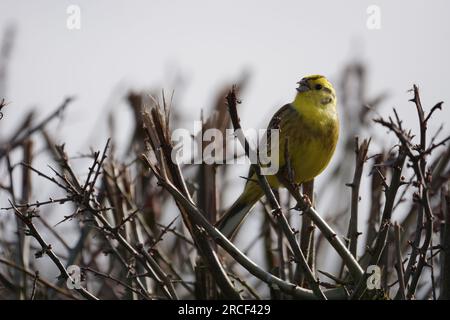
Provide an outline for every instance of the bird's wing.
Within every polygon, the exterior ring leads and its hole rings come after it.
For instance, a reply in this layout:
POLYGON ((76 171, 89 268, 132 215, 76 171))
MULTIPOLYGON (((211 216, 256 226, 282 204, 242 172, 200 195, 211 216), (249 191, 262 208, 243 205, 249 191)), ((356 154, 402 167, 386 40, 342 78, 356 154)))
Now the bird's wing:
MULTIPOLYGON (((266 137, 266 141, 262 142, 263 145, 267 146, 268 150, 268 155, 270 155, 270 150, 271 140, 270 129, 279 129, 285 126, 285 122, 292 119, 292 117, 298 117, 299 115, 298 113, 291 104, 286 104, 280 108, 272 117, 268 125, 267 130, 266 137)), ((248 177, 252 177, 254 173, 252 167, 250 167, 248 177)), ((284 146, 280 145, 278 150, 284 150, 284 146)), ((280 143, 284 143, 284 140, 280 139, 280 143)), ((280 134, 280 138, 282 137, 280 134)))
POLYGON ((297 112, 292 105, 293 104, 286 104, 278 110, 273 116, 269 123, 268 128, 269 129, 276 129, 280 127, 281 122, 285 119, 286 119, 290 118, 289 114, 293 114, 297 113, 297 112))

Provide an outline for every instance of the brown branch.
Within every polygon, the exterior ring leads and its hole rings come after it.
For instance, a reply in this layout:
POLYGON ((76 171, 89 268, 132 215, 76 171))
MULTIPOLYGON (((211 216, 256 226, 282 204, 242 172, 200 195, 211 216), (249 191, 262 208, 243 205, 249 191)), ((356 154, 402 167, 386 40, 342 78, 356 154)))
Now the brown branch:
POLYGON ((382 208, 381 200, 383 192, 383 188, 386 188, 385 176, 386 172, 386 167, 382 164, 384 161, 384 153, 381 153, 374 158, 374 162, 371 171, 371 198, 369 216, 367 226, 367 233, 366 240, 364 248, 371 247, 375 238, 377 230, 376 228, 379 221, 382 208))
POLYGON ((216 243, 220 246, 248 271, 271 287, 275 286, 286 293, 300 299, 317 299, 317 297, 312 291, 304 289, 293 284, 285 281, 263 270, 245 255, 228 240, 224 235, 208 222, 204 216, 192 202, 188 199, 170 182, 160 175, 157 168, 143 155, 143 159, 149 166, 149 167, 158 179, 159 183, 182 205, 195 223, 204 228, 208 235, 214 239, 216 243))
POLYGON ((34 300, 35 298, 36 293, 37 285, 39 278, 39 272, 37 271, 36 270, 35 275, 33 281, 32 291, 31 293, 30 300, 34 300))
POLYGON ((415 96, 411 100, 415 104, 418 116, 420 128, 420 144, 415 146, 412 142, 412 138, 411 134, 403 129, 395 109, 396 123, 390 118, 388 122, 381 118, 374 121, 386 127, 396 135, 400 142, 404 151, 408 157, 410 161, 416 177, 415 185, 417 186, 418 190, 413 199, 418 205, 418 210, 415 237, 412 243, 412 250, 405 273, 405 285, 411 280, 407 294, 408 300, 414 295, 423 268, 426 264, 426 257, 428 249, 430 245, 433 232, 433 226, 432 222, 433 216, 430 201, 431 182, 430 184, 431 173, 427 169, 427 162, 426 158, 429 153, 426 140, 427 130, 427 124, 425 114, 421 102, 418 88, 414 84, 413 91, 415 96), (425 228, 425 237, 422 243, 422 232, 425 228), (418 154, 413 153, 414 149, 418 154), (425 217, 425 223, 422 221, 425 217))
MULTIPOLYGON (((60 272, 60 277, 66 280, 70 279, 73 283, 74 281, 69 273, 62 263, 53 251, 51 245, 47 244, 38 231, 32 221, 32 215, 30 214, 25 215, 20 212, 18 208, 15 207, 13 203, 9 201, 11 206, 12 206, 16 216, 29 228, 30 235, 31 235, 38 241, 41 246, 42 250, 42 254, 48 255, 52 262, 56 265, 60 272)), ((99 299, 84 288, 74 289, 87 299, 92 300, 97 300, 99 299)))
POLYGON ((333 247, 342 259, 349 270, 352 277, 356 282, 363 276, 364 272, 359 264, 334 231, 312 206, 310 206, 305 198, 296 187, 295 185, 288 181, 282 176, 277 177, 290 192, 297 202, 297 207, 305 214, 309 215, 311 219, 317 227, 323 234, 327 240, 333 247))
MULTIPOLYGON (((301 248, 304 253, 310 267, 314 274, 315 266, 315 255, 314 232, 315 228, 314 224, 311 220, 308 215, 302 215, 302 224, 300 232, 300 244, 301 248)), ((314 178, 312 181, 306 182, 302 184, 304 194, 307 196, 313 206, 315 205, 314 194, 314 178)), ((292 176, 288 180, 293 181, 292 176)))
POLYGON ((441 250, 441 258, 442 263, 440 279, 441 285, 441 290, 439 299, 444 300, 450 300, 450 196, 448 190, 445 191, 442 196, 442 208, 444 219, 443 223, 441 223, 441 240, 440 244, 442 249, 441 250))
POLYGON ((348 186, 350 186, 352 191, 351 200, 351 216, 349 222, 347 237, 349 241, 349 247, 350 251, 355 258, 357 258, 357 240, 360 234, 357 229, 358 225, 358 206, 360 199, 359 191, 364 164, 367 159, 367 154, 370 142, 370 140, 365 139, 360 146, 358 138, 359 137, 355 137, 355 169, 354 173, 353 180, 348 186))
MULTIPOLYGON (((73 295, 69 292, 63 289, 56 286, 50 282, 46 280, 41 277, 38 277, 37 280, 39 283, 60 294, 66 297, 67 298, 76 300, 80 299, 80 298, 73 295)), ((27 274, 27 275, 34 278, 36 273, 30 270, 17 265, 13 262, 8 260, 1 257, 0 258, 0 263, 4 264, 10 267, 18 270, 27 274)))
POLYGON ((147 300, 152 298, 146 294, 148 293, 143 292, 134 288, 121 280, 114 277, 109 274, 104 273, 97 270, 95 270, 89 267, 83 267, 82 269, 83 271, 87 271, 92 273, 96 276, 107 279, 111 280, 115 283, 121 286, 130 291, 138 294, 143 298, 147 300))
MULTIPOLYGON (((161 107, 151 109, 151 115, 145 112, 143 114, 143 120, 147 136, 157 159, 160 171, 163 176, 171 181, 184 196, 192 202, 192 198, 188 190, 179 165, 172 160, 172 155, 173 147, 171 143, 169 125, 167 115, 168 110, 164 103, 164 115, 161 111, 161 107)), ((181 214, 183 220, 193 239, 200 254, 204 259, 211 271, 211 273, 222 292, 225 296, 231 299, 241 299, 240 295, 235 289, 225 270, 221 264, 211 243, 204 233, 195 225, 193 225, 191 219, 183 206, 176 202, 181 214)), ((148 159, 144 157, 144 163, 149 164, 148 159)))
POLYGON ((75 99, 72 97, 67 97, 63 102, 54 112, 49 115, 44 119, 37 125, 27 130, 22 134, 18 137, 10 142, 4 147, 0 147, 0 160, 9 152, 13 150, 24 143, 30 136, 36 132, 41 130, 52 120, 62 114, 70 102, 71 102, 75 99))
MULTIPOLYGON (((379 228, 376 241, 373 248, 369 250, 369 255, 365 260, 365 266, 374 265, 378 265, 386 245, 391 224, 391 219, 396 196, 399 188, 402 184, 402 171, 406 157, 406 153, 403 148, 399 148, 398 155, 394 162, 391 164, 393 172, 389 186, 386 188, 385 193, 386 199, 382 215, 380 228, 379 228)), ((365 284, 369 274, 365 273, 352 295, 352 299, 359 299, 366 290, 365 284)))
POLYGON ((399 286, 399 293, 400 299, 404 300, 406 299, 404 275, 404 271, 402 255, 401 250, 400 231, 400 227, 396 222, 394 226, 395 238, 394 242, 395 244, 396 263, 395 267, 396 267, 399 286))

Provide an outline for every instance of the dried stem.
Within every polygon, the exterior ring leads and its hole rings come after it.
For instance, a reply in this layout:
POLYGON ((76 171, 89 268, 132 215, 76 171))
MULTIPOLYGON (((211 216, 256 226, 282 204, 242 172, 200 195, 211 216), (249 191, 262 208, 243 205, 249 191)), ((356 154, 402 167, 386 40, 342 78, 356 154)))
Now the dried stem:
MULTIPOLYGON (((41 246, 42 252, 37 254, 41 255, 46 254, 58 268, 60 272, 60 277, 65 280, 69 280, 75 283, 71 276, 67 270, 59 259, 53 251, 51 245, 47 244, 38 231, 32 221, 33 215, 32 213, 22 214, 19 209, 15 207, 13 203, 10 200, 10 204, 13 208, 15 214, 29 229, 29 234, 37 240, 41 246)), ((85 298, 91 300, 97 300, 99 299, 84 288, 79 289, 74 289, 78 292, 85 298)))
POLYGON ((395 240, 396 263, 397 277, 398 275, 399 291, 400 299, 405 300, 406 298, 406 294, 404 276, 404 269, 403 265, 401 249, 400 232, 400 226, 396 223, 394 224, 395 240))
POLYGON ((357 136, 355 139, 355 169, 354 173, 353 180, 348 186, 350 186, 352 191, 351 200, 351 213, 348 230, 347 237, 349 243, 349 247, 350 251, 355 258, 357 258, 357 239, 361 233, 357 231, 358 223, 358 207, 360 199, 359 193, 361 180, 364 164, 367 159, 367 154, 370 142, 370 140, 365 139, 360 146, 357 136))

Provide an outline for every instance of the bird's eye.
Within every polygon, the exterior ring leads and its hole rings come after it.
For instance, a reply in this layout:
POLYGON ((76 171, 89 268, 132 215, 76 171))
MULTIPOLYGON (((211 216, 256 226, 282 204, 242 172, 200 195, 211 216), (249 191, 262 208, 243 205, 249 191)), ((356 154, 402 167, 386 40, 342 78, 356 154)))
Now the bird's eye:
POLYGON ((320 84, 316 84, 315 86, 315 90, 320 90, 324 87, 320 84))

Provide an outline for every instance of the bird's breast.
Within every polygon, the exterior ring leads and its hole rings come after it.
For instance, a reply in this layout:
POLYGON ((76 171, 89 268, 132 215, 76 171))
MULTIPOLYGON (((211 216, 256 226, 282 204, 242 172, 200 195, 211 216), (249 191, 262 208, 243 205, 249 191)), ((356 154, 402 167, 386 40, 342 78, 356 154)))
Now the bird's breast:
MULTIPOLYGON (((283 140, 288 138, 288 153, 291 160, 291 166, 293 169, 296 182, 299 183, 311 180, 323 171, 330 161, 334 153, 338 138, 339 126, 337 117, 331 117, 329 118, 322 118, 321 121, 306 121, 300 118, 295 121, 285 123, 285 129, 281 128, 285 133, 281 133, 282 139, 282 144, 287 144, 283 140)), ((283 154, 285 154, 284 148, 281 146, 283 154)))

